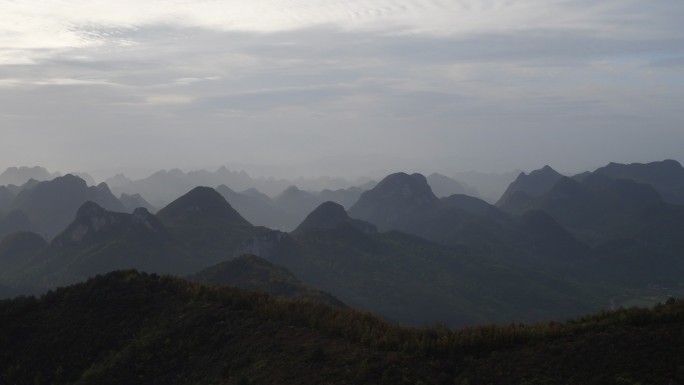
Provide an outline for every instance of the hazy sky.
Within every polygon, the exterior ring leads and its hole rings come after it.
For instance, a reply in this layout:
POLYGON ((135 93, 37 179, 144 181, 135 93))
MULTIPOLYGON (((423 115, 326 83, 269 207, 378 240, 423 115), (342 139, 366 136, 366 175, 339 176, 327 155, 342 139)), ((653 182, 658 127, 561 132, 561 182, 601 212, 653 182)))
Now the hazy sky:
POLYGON ((498 171, 535 168, 547 163, 565 172, 593 168, 610 161, 629 162, 684 158, 684 0, 241 0, 39 0, 0 0, 0 168, 16 165, 42 165, 54 170, 110 170, 120 168, 197 168, 239 163, 290 167, 295 173, 360 175, 379 168, 498 171))

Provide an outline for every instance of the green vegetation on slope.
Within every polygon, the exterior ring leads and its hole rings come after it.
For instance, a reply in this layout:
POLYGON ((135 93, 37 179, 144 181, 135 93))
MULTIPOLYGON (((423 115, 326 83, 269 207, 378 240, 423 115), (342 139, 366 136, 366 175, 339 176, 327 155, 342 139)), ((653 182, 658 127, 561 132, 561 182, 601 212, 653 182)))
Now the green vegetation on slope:
POLYGON ((292 302, 226 287, 207 287, 170 277, 142 274, 132 271, 119 271, 73 286, 50 292, 38 299, 31 297, 0 301, 0 383, 99 384, 399 384, 666 384, 684 382, 684 302, 672 300, 651 310, 635 309, 606 312, 565 323, 547 323, 534 325, 482 326, 460 330, 450 330, 445 328, 413 329, 390 324, 366 313, 304 302, 292 302))

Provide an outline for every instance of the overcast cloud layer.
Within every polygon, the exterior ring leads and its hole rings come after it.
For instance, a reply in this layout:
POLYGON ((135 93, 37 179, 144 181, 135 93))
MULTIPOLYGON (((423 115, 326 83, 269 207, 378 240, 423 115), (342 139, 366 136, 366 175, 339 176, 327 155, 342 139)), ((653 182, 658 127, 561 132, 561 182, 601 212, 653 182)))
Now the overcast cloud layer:
POLYGON ((548 163, 560 170, 575 171, 597 167, 609 161, 632 162, 674 158, 684 163, 684 5, 681 0, 634 1, 630 0, 407 0, 232 0, 60 1, 0 0, 0 167, 38 164, 61 170, 87 170, 127 168, 200 168, 236 163, 290 167, 290 173, 357 176, 391 168, 408 170, 491 170, 532 169, 548 163))

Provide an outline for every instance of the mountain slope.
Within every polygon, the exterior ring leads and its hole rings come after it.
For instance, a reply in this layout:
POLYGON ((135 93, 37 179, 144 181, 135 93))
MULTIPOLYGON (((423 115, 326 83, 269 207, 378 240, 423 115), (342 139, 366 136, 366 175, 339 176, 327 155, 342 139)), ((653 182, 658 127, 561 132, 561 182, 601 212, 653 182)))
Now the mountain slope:
POLYGON ((323 230, 336 228, 343 224, 347 224, 352 226, 365 233, 373 233, 377 232, 376 227, 370 223, 355 219, 350 218, 346 212, 343 206, 334 202, 329 201, 323 203, 310 213, 304 220, 292 233, 302 233, 315 230, 323 230))
POLYGON ((159 211, 156 216, 167 228, 172 235, 185 250, 190 250, 199 269, 224 261, 235 256, 234 252, 242 242, 265 230, 264 228, 254 227, 245 219, 214 189, 207 187, 197 187, 159 211))
POLYGON ((289 231, 295 228, 298 224, 302 222, 307 215, 319 205, 323 202, 317 197, 311 193, 301 190, 295 186, 290 186, 274 198, 273 200, 275 207, 286 214, 287 216, 283 230, 289 231))
POLYGON ((9 235, 0 241, 0 277, 7 277, 10 275, 15 274, 20 267, 29 261, 29 259, 45 248, 48 242, 37 234, 29 232, 23 231, 9 235))
POLYGON ((9 235, 16 232, 21 231, 34 231, 37 229, 25 213, 21 210, 15 209, 8 213, 3 216, 0 216, 0 240, 9 235))
POLYGON ((346 307, 343 303, 328 293, 305 286, 290 272, 284 268, 273 264, 258 256, 246 254, 230 260, 207 268, 189 277, 189 280, 205 284, 220 285, 228 285, 242 289, 265 292, 274 296, 326 304, 339 307, 346 307))
POLYGON ((348 305, 368 310, 397 322, 418 325, 439 321, 452 325, 461 325, 488 322, 531 321, 553 317, 566 316, 600 308, 606 299, 599 299, 580 287, 549 274, 541 274, 471 254, 464 248, 456 249, 438 245, 417 237, 397 232, 381 233, 365 233, 346 221, 334 227, 314 227, 287 235, 279 232, 261 235, 244 244, 243 252, 253 253, 285 267, 307 285, 327 291, 348 305))
POLYGON ((403 222, 403 217, 423 208, 433 206, 438 200, 431 190, 425 177, 420 174, 395 173, 385 177, 376 187, 363 193, 357 202, 348 210, 351 217, 367 221, 377 225, 381 231, 392 229, 399 223, 403 222))
POLYGON ((525 263, 528 268, 534 259, 537 267, 544 265, 547 258, 555 259, 553 255, 567 254, 567 250, 553 249, 553 242, 543 239, 544 233, 525 234, 530 228, 525 228, 509 214, 483 200, 469 196, 456 194, 446 198, 439 199, 433 194, 425 178, 418 174, 410 175, 400 173, 388 176, 373 189, 365 193, 356 205, 349 210, 350 216, 368 221, 378 226, 380 230, 397 230, 422 237, 427 240, 449 246, 467 246, 478 254, 510 263, 516 261, 525 263))
POLYGON ((611 163, 594 171, 594 174, 604 175, 614 179, 627 179, 637 182, 649 184, 658 191, 664 201, 675 204, 684 205, 684 167, 675 160, 665 160, 658 162, 653 162, 644 164, 640 163, 625 164, 611 163))
POLYGON ((0 210, 4 210, 8 208, 15 196, 6 186, 0 186, 0 210))
POLYGON ((131 213, 137 208, 142 207, 149 211, 154 213, 158 210, 148 202, 139 194, 134 194, 130 195, 122 193, 119 198, 124 207, 127 212, 131 213))
POLYGON ((415 329, 392 325, 370 315, 347 309, 337 309, 310 303, 296 303, 225 287, 206 287, 173 278, 123 271, 101 276, 84 283, 51 292, 38 299, 26 298, 0 302, 0 377, 5 383, 98 384, 262 384, 379 384, 386 385, 433 384, 551 384, 586 385, 616 383, 674 384, 683 382, 684 335, 680 332, 684 317, 684 303, 675 300, 651 310, 635 309, 601 313, 565 323, 547 323, 536 325, 482 326, 458 331, 444 328, 415 329))
POLYGON ((564 176, 547 165, 540 169, 532 171, 529 174, 521 173, 514 182, 510 184, 499 200, 496 205, 503 208, 510 204, 509 200, 511 200, 513 196, 522 194, 534 198, 539 196, 549 191, 556 182, 564 176))
POLYGON ((48 238, 52 238, 69 224, 73 219, 77 211, 85 202, 92 201, 108 210, 120 212, 124 212, 125 208, 104 183, 97 186, 88 187, 85 181, 72 175, 68 174, 49 181, 41 182, 32 188, 21 191, 12 203, 13 208, 22 210, 30 219, 41 234, 46 234, 48 238))
POLYGON ((132 214, 110 212, 91 202, 86 202, 78 211, 75 220, 48 245, 30 258, 20 269, 10 276, 1 275, 6 282, 27 286, 48 288, 80 281, 92 276, 119 269, 134 268, 152 272, 165 273, 187 274, 196 268, 188 254, 180 248, 159 220, 143 208, 139 208, 132 214))

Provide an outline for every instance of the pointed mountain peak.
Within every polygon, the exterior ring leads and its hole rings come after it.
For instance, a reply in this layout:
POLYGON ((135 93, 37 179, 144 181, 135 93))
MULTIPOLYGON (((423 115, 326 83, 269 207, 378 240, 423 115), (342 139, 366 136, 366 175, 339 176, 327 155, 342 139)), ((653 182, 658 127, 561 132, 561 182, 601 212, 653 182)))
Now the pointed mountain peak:
POLYGON ((107 193, 112 194, 110 189, 107 183, 103 182, 101 182, 101 183, 97 185, 97 189, 107 193))
POLYGON ((294 232, 303 232, 315 229, 329 229, 338 226, 339 224, 347 222, 349 218, 343 206, 331 201, 327 201, 320 205, 310 213, 294 232))
POLYGON ((81 187, 87 187, 87 182, 82 179, 72 174, 67 174, 56 178, 51 181, 42 183, 50 183, 55 185, 59 184, 60 185, 71 185, 81 187))
POLYGON ((561 176, 563 176, 550 166, 549 165, 545 165, 540 169, 534 170, 529 173, 530 174, 525 175, 523 172, 524 177, 522 178, 540 178, 547 177, 556 178, 561 176))
POLYGON ((392 223, 399 220, 410 213, 432 207, 440 201, 432 191, 425 177, 420 174, 395 173, 384 178, 376 187, 363 193, 359 199, 349 210, 349 215, 354 218, 365 220, 384 228, 392 228, 392 223))
POLYGON ((400 196, 405 199, 413 200, 417 203, 433 203, 439 199, 433 193, 427 181, 427 178, 421 174, 415 173, 410 175, 406 173, 400 172, 386 176, 375 188, 370 191, 376 191, 388 195, 400 196))
POLYGON ((209 187, 196 187, 158 212, 158 216, 162 221, 166 221, 198 216, 203 217, 208 217, 219 218, 235 224, 251 226, 249 222, 242 217, 225 199, 221 194, 214 189, 209 187))
POLYGON ((496 205, 503 208, 508 204, 508 200, 516 193, 522 191, 532 198, 536 198, 551 190, 555 183, 565 177, 549 166, 546 165, 540 169, 532 171, 529 174, 521 173, 514 182, 510 184, 496 205))
POLYGON ((84 220, 88 220, 100 217, 106 213, 107 211, 103 208, 97 204, 91 201, 87 201, 78 210, 76 216, 76 221, 84 220))
POLYGON ((104 233, 113 228, 117 228, 121 225, 129 222, 130 218, 130 214, 117 213, 108 211, 92 201, 89 201, 81 205, 77 212, 76 217, 71 224, 54 239, 52 243, 62 246, 72 243, 77 243, 92 236, 97 233, 104 233))
POLYGON ((79 208, 75 219, 67 228, 54 239, 52 243, 60 247, 80 242, 97 237, 107 236, 113 234, 117 234, 122 231, 129 231, 132 225, 141 224, 158 233, 163 231, 163 226, 156 217, 149 213, 146 209, 142 208, 137 209, 134 214, 130 214, 108 211, 92 201, 88 201, 79 208))
POLYGON ((345 224, 349 225, 364 233, 376 233, 377 229, 373 224, 357 219, 350 218, 342 205, 331 201, 326 201, 313 210, 296 229, 292 233, 301 233, 313 230, 322 230, 333 229, 345 224))
POLYGON ((282 197, 284 196, 298 194, 304 192, 301 190, 296 186, 295 185, 291 185, 281 192, 282 193, 278 195, 278 197, 282 197))

